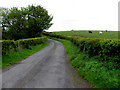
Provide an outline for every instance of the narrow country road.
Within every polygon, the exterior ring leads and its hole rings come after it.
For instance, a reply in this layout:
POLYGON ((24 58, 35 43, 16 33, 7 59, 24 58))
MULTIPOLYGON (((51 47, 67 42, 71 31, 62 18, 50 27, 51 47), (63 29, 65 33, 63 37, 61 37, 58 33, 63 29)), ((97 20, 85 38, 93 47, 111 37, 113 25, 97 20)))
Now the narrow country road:
POLYGON ((63 44, 57 41, 53 40, 48 40, 51 42, 50 45, 38 52, 30 56, 22 61, 18 64, 3 70, 2 77, 2 88, 91 88, 91 85, 85 80, 79 77, 79 76, 71 66, 67 59, 67 54, 66 56, 65 50, 63 44))

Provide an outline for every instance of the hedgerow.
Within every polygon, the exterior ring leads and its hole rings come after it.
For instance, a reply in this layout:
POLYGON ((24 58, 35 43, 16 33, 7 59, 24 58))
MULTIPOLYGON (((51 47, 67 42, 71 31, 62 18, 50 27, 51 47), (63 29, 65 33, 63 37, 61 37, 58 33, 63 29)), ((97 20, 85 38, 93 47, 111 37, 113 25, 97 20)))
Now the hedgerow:
POLYGON ((106 39, 91 38, 87 38, 72 36, 65 36, 59 35, 52 33, 44 33, 45 35, 58 38, 62 39, 66 39, 71 41, 80 48, 80 51, 88 53, 89 57, 96 56, 97 56, 98 59, 102 61, 109 61, 117 63, 120 63, 120 40, 106 39))
POLYGON ((41 44, 47 41, 47 38, 45 37, 38 37, 36 38, 32 38, 24 39, 20 39, 16 41, 12 40, 3 40, 2 43, 2 55, 6 55, 10 53, 15 51, 19 51, 23 49, 29 49, 32 47, 30 46, 35 46, 39 44, 41 44))

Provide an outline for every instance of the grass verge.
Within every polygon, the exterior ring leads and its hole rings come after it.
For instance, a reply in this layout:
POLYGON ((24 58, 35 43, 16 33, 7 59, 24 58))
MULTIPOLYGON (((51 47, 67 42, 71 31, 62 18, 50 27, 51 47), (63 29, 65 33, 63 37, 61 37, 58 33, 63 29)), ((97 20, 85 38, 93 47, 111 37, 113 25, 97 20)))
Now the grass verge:
POLYGON ((101 62, 94 57, 90 57, 92 58, 88 57, 88 55, 86 53, 80 52, 78 47, 73 44, 73 43, 68 40, 67 40, 52 38, 59 41, 63 43, 66 49, 67 54, 68 52, 69 59, 73 67, 77 69, 77 70, 80 75, 81 76, 87 80, 92 84, 94 88, 120 88, 119 84, 120 84, 119 82, 118 75, 120 72, 118 68, 117 70, 114 66, 116 65, 114 63, 110 62, 101 62))
POLYGON ((2 59, 2 68, 4 68, 11 65, 16 63, 22 60, 35 53, 42 49, 48 45, 49 45, 49 42, 47 42, 36 46, 32 46, 31 49, 24 49, 20 51, 11 53, 11 54, 3 56, 2 59))

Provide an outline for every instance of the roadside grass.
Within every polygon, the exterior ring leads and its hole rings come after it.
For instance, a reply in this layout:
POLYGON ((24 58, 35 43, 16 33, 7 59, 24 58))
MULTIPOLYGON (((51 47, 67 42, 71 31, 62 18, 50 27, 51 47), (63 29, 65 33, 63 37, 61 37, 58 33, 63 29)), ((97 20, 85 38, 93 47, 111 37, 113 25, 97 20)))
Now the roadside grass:
MULTIPOLYGON (((59 35, 65 35, 65 36, 77 36, 77 37, 84 37, 84 38, 103 38, 103 39, 120 39, 118 36, 119 36, 118 33, 120 33, 120 31, 110 31, 110 32, 101 31, 104 32, 102 34, 99 34, 99 31, 92 31, 92 33, 90 33, 88 32, 89 30, 88 31, 87 30, 79 30, 79 31, 59 31, 59 32, 52 32, 59 35)), ((91 30, 90 31, 91 31, 91 30)))
POLYGON ((119 72, 120 73, 119 69, 117 69, 113 66, 115 66, 115 64, 111 62, 100 62, 100 61, 95 58, 97 57, 90 57, 92 58, 88 57, 88 55, 86 53, 80 52, 78 47, 73 44, 73 43, 68 40, 67 40, 52 38, 59 41, 63 43, 66 49, 66 51, 68 54, 68 58, 74 68, 76 68, 78 72, 80 75, 81 76, 90 82, 93 86, 93 88, 120 88, 118 76, 119 72))
POLYGON ((8 55, 3 56, 2 59, 2 66, 0 66, 0 67, 4 68, 13 64, 17 63, 22 60, 35 53, 47 46, 49 45, 49 42, 48 42, 35 46, 31 46, 31 49, 23 49, 23 50, 11 53, 8 55))

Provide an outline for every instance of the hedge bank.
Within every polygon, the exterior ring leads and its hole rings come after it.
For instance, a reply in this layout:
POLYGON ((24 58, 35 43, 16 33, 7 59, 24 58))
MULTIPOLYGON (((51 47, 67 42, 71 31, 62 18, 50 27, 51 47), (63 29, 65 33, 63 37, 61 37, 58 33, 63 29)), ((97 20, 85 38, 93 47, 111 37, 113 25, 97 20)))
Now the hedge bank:
POLYGON ((76 45, 79 47, 80 51, 88 53, 89 57, 96 56, 97 56, 98 59, 102 61, 109 61, 117 63, 120 63, 120 40, 106 39, 90 38, 85 38, 73 36, 65 36, 59 35, 52 33, 47 33, 47 32, 43 34, 51 37, 54 37, 62 39, 66 39, 71 41, 76 45))
POLYGON ((0 43, 2 43, 2 55, 6 55, 10 53, 15 51, 19 51, 23 49, 29 49, 32 47, 30 46, 35 46, 39 44, 41 44, 47 41, 47 37, 38 37, 34 38, 22 39, 16 40, 18 41, 10 40, 4 40, 0 43))

